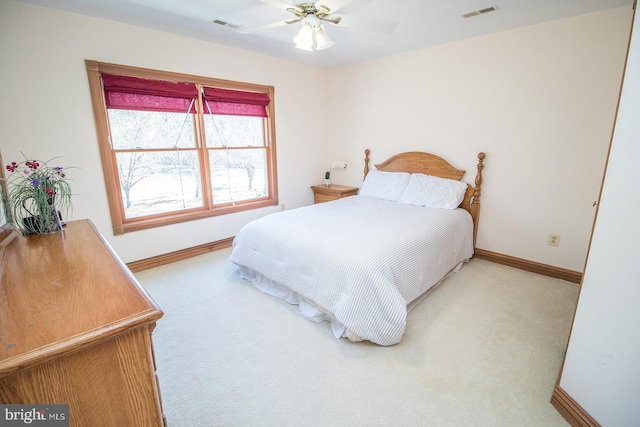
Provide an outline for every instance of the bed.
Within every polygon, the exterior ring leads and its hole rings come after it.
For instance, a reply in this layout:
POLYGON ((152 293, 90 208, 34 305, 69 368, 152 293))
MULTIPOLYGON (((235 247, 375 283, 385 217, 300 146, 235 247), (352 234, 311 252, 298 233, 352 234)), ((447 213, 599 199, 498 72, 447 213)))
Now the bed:
POLYGON ((343 337, 355 342, 365 340, 384 346, 396 344, 401 341, 406 325, 407 313, 447 277, 455 272, 473 256, 479 213, 484 153, 478 153, 477 172, 473 186, 460 181, 466 171, 457 169, 440 157, 424 152, 408 152, 397 154, 369 169, 370 152, 365 151, 364 181, 358 195, 268 215, 243 226, 234 239, 230 261, 237 266, 240 276, 264 292, 298 305, 303 318, 317 322, 328 320, 336 337, 343 337))

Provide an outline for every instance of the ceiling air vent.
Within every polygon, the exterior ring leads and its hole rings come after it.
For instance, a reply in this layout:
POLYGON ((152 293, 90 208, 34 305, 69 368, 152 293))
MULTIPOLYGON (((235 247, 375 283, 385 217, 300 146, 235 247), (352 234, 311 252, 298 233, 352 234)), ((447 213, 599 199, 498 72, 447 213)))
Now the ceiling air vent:
POLYGON ((234 29, 236 29, 240 27, 239 25, 232 24, 222 20, 216 19, 215 19, 211 21, 213 22, 213 23, 224 26, 234 29))
POLYGON ((492 6, 490 7, 489 7, 470 12, 463 15, 462 14, 463 18, 468 18, 476 16, 498 10, 498 6, 492 6))

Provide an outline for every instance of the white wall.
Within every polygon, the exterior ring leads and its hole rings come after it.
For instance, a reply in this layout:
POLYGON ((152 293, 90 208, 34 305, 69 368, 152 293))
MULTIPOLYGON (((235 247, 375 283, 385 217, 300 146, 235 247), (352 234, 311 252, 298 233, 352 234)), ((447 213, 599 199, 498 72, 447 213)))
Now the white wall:
POLYGON ((278 177, 280 201, 290 208, 310 204, 313 199, 309 186, 320 182, 327 163, 324 128, 316 125, 309 133, 309 120, 324 122, 325 118, 325 70, 231 48, 114 22, 2 0, 0 4, 0 119, 0 148, 4 162, 21 161, 21 151, 27 156, 45 160, 60 156, 62 166, 77 166, 82 169, 70 171, 73 193, 73 219, 91 218, 126 263, 232 236, 249 220, 279 209, 275 207, 131 233, 115 237, 112 233, 85 68, 85 59, 275 86, 278 177))
POLYGON ((640 426, 640 370, 638 366, 640 359, 640 281, 636 267, 639 256, 640 228, 637 223, 640 216, 640 183, 637 178, 637 163, 640 158, 640 121, 637 116, 640 109, 640 23, 636 17, 615 131, 612 143, 601 199, 579 300, 561 379, 560 386, 567 393, 602 426, 640 426))
POLYGON ((466 177, 473 182, 478 151, 487 153, 477 247, 488 250, 576 271, 583 270, 595 210, 592 206, 598 195, 617 102, 632 13, 631 6, 522 28, 330 70, 330 85, 334 100, 329 111, 329 158, 335 160, 345 160, 354 167, 335 173, 333 181, 356 185, 362 180, 360 164, 364 148, 372 148, 372 162, 379 162, 400 151, 422 150, 437 153, 471 175, 466 177), (550 233, 561 234, 560 247, 548 247, 547 238, 550 233))

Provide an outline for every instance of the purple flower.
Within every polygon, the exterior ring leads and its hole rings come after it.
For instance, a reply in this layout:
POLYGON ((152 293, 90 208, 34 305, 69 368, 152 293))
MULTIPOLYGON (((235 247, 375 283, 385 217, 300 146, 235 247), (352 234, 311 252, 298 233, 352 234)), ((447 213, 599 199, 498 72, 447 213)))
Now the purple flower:
POLYGON ((36 187, 40 185, 40 180, 36 177, 37 178, 33 178, 31 182, 32 186, 36 187))

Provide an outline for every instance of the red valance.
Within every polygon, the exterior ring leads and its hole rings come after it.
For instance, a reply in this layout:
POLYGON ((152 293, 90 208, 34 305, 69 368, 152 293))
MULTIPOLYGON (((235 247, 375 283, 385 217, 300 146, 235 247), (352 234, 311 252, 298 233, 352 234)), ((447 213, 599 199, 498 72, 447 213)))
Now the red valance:
POLYGON ((155 80, 126 76, 102 74, 102 79, 105 98, 107 108, 118 109, 188 113, 195 113, 196 109, 193 100, 197 98, 197 89, 195 84, 155 80))
MULTIPOLYGON (((196 84, 156 80, 126 76, 101 74, 107 109, 116 109, 188 113, 196 113, 196 108, 194 100, 197 99, 197 88, 196 84)), ((203 87, 203 100, 206 113, 226 115, 267 117, 266 108, 270 101, 269 96, 265 93, 241 91, 208 87, 203 87)))
POLYGON ((270 102, 270 98, 266 93, 248 92, 208 87, 204 87, 204 95, 203 99, 206 104, 205 109, 205 113, 211 112, 212 114, 229 115, 246 116, 267 117, 266 108, 270 102))

